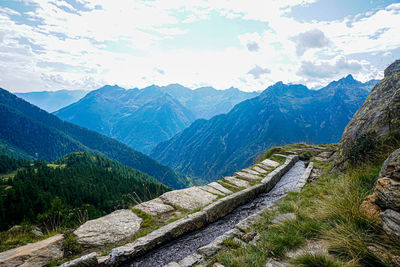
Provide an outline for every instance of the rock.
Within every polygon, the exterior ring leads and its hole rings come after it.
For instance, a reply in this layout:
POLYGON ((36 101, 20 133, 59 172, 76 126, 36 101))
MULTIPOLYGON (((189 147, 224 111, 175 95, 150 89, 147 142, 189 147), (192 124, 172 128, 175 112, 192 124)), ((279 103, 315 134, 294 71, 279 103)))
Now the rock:
POLYGON ((290 258, 295 258, 300 255, 305 253, 309 253, 315 255, 324 255, 328 256, 329 255, 328 250, 328 244, 323 240, 307 240, 307 243, 302 247, 297 249, 291 250, 285 254, 285 257, 290 258))
POLYGON ((264 160, 260 163, 268 167, 275 168, 279 166, 281 164, 277 162, 269 159, 266 159, 264 160))
POLYGON ((60 234, 35 243, 31 243, 23 246, 0 253, 0 266, 45 266, 53 259, 55 260, 63 258, 63 235, 60 234))
POLYGON ((216 182, 211 182, 213 183, 209 183, 208 186, 212 187, 226 194, 230 194, 233 192, 231 191, 228 189, 227 189, 220 184, 216 182))
POLYGON ((167 203, 171 203, 174 205, 179 206, 186 210, 191 210, 205 206, 209 204, 214 201, 218 197, 215 195, 207 192, 198 187, 192 187, 184 189, 171 191, 167 192, 160 196, 163 201, 167 203))
POLYGON ((38 227, 33 227, 35 228, 31 231, 34 235, 39 236, 43 235, 43 234, 42 230, 38 227))
POLYGON ((385 70, 385 77, 377 84, 375 86, 360 109, 355 114, 344 130, 335 162, 335 169, 342 169, 350 157, 350 153, 357 139, 366 134, 373 133, 379 138, 384 138, 393 133, 400 132, 400 72, 398 67, 399 61, 398 59, 385 70))
POLYGON ((200 263, 203 259, 202 256, 196 253, 191 255, 190 255, 181 260, 179 263, 181 267, 190 267, 195 266, 195 265, 200 263))
POLYGON ((98 253, 94 252, 89 254, 88 254, 81 257, 65 263, 59 266, 60 267, 83 267, 96 266, 98 265, 97 254, 98 253))
POLYGON ((104 266, 107 260, 109 260, 110 256, 109 255, 105 256, 97 257, 98 265, 100 266, 104 266))
POLYGON ((400 181, 400 149, 397 149, 397 150, 390 154, 390 155, 385 161, 382 166, 381 170, 379 174, 379 177, 388 177, 394 180, 399 181, 400 181))
POLYGON ((379 178, 376 183, 375 189, 375 193, 378 199, 377 198, 376 203, 380 206, 385 209, 389 208, 398 211, 400 211, 400 182, 386 177, 382 178, 379 178))
POLYGON ((226 267, 220 263, 214 263, 212 267, 226 267))
POLYGON ((400 239, 400 213, 392 210, 388 209, 383 212, 380 215, 382 222, 383 229, 389 237, 390 236, 395 236, 400 239))
POLYGON ((263 175, 268 173, 268 171, 258 166, 254 166, 252 169, 257 172, 263 175))
POLYGON ((241 172, 244 172, 258 176, 262 175, 261 174, 261 173, 253 169, 242 169, 241 172))
POLYGON ((383 211, 376 203, 376 202, 378 199, 378 198, 375 193, 372 194, 366 197, 360 206, 360 212, 365 216, 372 219, 372 218, 380 220, 379 214, 383 211))
POLYGON ((18 231, 22 229, 22 226, 20 225, 15 225, 11 227, 8 231, 10 232, 14 231, 18 231))
POLYGON ((241 246, 246 246, 247 244, 243 241, 240 239, 236 237, 235 238, 234 236, 233 241, 237 243, 241 246))
POLYGON ((215 188, 208 185, 204 185, 206 186, 200 186, 201 189, 207 192, 221 196, 222 196, 226 195, 222 192, 216 189, 215 188))
POLYGON ((163 266, 166 267, 181 267, 181 265, 176 262, 171 262, 168 264, 163 266))
POLYGON ((259 176, 259 174, 255 175, 256 174, 251 174, 247 172, 239 171, 239 172, 234 173, 235 177, 241 177, 246 178, 252 180, 258 180, 262 178, 262 177, 259 176))
POLYGON ((238 187, 243 187, 247 188, 250 187, 250 183, 248 181, 236 178, 237 177, 224 177, 224 181, 225 180, 229 183, 230 183, 238 187))
POLYGON ((78 242, 84 246, 88 247, 95 246, 101 246, 107 244, 113 243, 132 237, 139 229, 142 222, 142 219, 138 217, 135 213, 128 209, 124 209, 115 211, 110 214, 100 218, 88 221, 79 227, 74 233, 77 237, 78 242))
POLYGON ((277 216, 272 220, 271 224, 278 224, 288 220, 295 220, 297 218, 296 214, 292 213, 284 213, 286 214, 281 214, 277 216))
POLYGON ((255 165, 255 166, 265 170, 269 171, 273 168, 271 167, 269 167, 263 164, 259 163, 255 165))
POLYGON ((281 262, 276 261, 272 259, 269 259, 266 264, 265 266, 268 267, 287 267, 290 266, 286 264, 281 262))
POLYGON ((249 231, 251 232, 246 233, 242 236, 242 240, 247 243, 248 243, 257 235, 257 231, 253 230, 249 231))
POLYGON ((261 236, 258 232, 255 237, 248 243, 251 245, 255 246, 257 245, 257 241, 258 243, 261 239, 261 236))
POLYGON ((318 157, 326 159, 330 158, 333 153, 333 151, 327 151, 323 152, 317 155, 318 157))
POLYGON ((174 207, 171 206, 166 204, 159 198, 156 198, 149 201, 143 202, 133 207, 137 209, 141 210, 149 214, 154 216, 163 214, 174 211, 174 207))

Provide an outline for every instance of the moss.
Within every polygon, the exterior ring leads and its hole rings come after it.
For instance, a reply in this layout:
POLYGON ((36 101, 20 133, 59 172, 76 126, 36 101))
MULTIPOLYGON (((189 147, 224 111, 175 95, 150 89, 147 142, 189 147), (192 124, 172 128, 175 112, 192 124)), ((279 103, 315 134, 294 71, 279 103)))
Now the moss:
POLYGON ((67 231, 69 232, 64 233, 63 248, 64 252, 64 256, 68 256, 67 257, 78 254, 83 251, 83 246, 78 243, 77 238, 71 231, 67 231))
POLYGON ((143 219, 141 226, 142 227, 149 227, 155 224, 155 218, 151 215, 139 209, 136 209, 131 207, 130 209, 139 217, 143 219))

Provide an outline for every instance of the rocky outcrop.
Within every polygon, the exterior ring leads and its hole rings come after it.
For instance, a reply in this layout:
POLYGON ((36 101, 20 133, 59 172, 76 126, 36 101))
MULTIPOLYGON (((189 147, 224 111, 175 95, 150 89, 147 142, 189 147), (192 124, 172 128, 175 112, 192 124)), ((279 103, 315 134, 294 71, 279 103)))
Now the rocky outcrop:
POLYGON ((61 259, 63 256, 63 252, 62 248, 63 244, 63 236, 60 234, 35 243, 29 244, 13 249, 0 253, 0 266, 20 266, 24 267, 33 266, 44 266, 48 264, 52 259, 61 259))
POLYGON ((400 213, 389 209, 380 214, 382 221, 382 225, 385 232, 390 236, 395 236, 400 239, 400 213))
POLYGON ((97 253, 95 252, 88 254, 81 257, 65 263, 59 266, 60 267, 85 267, 98 266, 97 253))
POLYGON ((84 246, 88 247, 97 246, 101 246, 107 244, 114 243, 128 238, 133 236, 139 229, 143 220, 130 210, 125 209, 123 210, 118 210, 111 213, 110 214, 100 218, 88 221, 79 227, 74 233, 77 237, 78 242, 84 246))
POLYGON ((339 152, 336 161, 335 166, 341 168, 349 160, 352 148, 358 139, 364 135, 371 133, 382 139, 393 133, 400 132, 400 60, 397 60, 388 67, 385 71, 385 77, 373 89, 360 109, 356 113, 353 118, 347 126, 343 134, 339 148, 339 152))

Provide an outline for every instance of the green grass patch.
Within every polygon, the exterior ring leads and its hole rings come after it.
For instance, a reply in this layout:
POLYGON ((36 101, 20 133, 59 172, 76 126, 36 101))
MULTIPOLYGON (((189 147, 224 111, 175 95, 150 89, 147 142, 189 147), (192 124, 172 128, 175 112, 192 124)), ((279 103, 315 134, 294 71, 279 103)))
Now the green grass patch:
MULTIPOLYGON (((328 256, 320 254, 305 253, 298 256, 289 262, 296 266, 303 267, 341 267, 345 265, 346 264, 345 263, 328 256)), ((350 267, 352 265, 346 265, 346 266, 350 267)))

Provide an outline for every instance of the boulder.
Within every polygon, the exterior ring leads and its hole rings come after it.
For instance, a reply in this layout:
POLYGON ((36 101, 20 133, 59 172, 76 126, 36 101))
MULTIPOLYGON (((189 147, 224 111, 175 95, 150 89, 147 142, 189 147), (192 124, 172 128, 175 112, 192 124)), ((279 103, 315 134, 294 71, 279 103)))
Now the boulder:
POLYGON ((387 234, 389 236, 395 236, 400 239, 400 213, 392 210, 388 209, 383 212, 380 215, 382 222, 383 229, 387 234))
POLYGON ((141 210, 149 214, 154 216, 164 214, 176 210, 172 206, 165 204, 160 198, 156 198, 149 201, 143 202, 133 207, 137 209, 141 210))
POLYGON ((374 193, 366 197, 360 206, 360 212, 365 216, 372 219, 372 218, 376 219, 380 221, 380 219, 379 214, 383 211, 381 207, 378 206, 376 202, 377 202, 378 198, 376 194, 374 193))
POLYGON ((102 246, 106 244, 114 243, 131 237, 139 230, 142 222, 142 219, 138 217, 135 213, 128 209, 124 209, 115 211, 110 214, 100 218, 88 221, 79 227, 74 233, 77 237, 78 243, 79 243, 86 247, 98 246, 102 246))
POLYGON ((29 244, 13 249, 0 253, 0 266, 45 266, 53 259, 57 260, 63 258, 63 235, 59 234, 41 241, 34 243, 29 244))
POLYGON ((192 187, 184 189, 171 191, 167 192, 159 197, 166 203, 170 203, 174 205, 179 206, 186 210, 191 210, 205 206, 209 204, 214 201, 217 197, 217 195, 207 192, 198 187, 192 187))
POLYGON ((386 177, 382 177, 384 178, 379 178, 376 183, 375 189, 375 193, 377 197, 376 203, 380 206, 385 209, 389 208, 398 211, 400 211, 400 182, 386 177))

